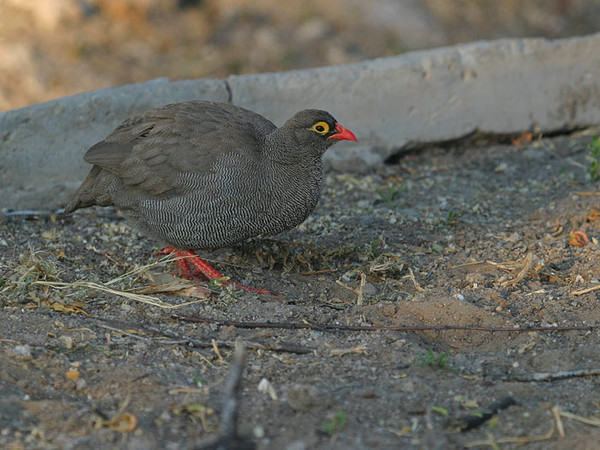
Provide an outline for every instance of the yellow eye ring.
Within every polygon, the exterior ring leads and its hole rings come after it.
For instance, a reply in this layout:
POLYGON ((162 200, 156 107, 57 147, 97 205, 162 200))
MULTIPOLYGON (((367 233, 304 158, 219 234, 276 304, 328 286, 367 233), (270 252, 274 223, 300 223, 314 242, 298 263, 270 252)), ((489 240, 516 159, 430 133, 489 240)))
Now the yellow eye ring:
POLYGON ((330 127, 327 123, 323 121, 320 121, 316 123, 311 127, 311 130, 319 134, 324 135, 328 133, 330 129, 330 127))

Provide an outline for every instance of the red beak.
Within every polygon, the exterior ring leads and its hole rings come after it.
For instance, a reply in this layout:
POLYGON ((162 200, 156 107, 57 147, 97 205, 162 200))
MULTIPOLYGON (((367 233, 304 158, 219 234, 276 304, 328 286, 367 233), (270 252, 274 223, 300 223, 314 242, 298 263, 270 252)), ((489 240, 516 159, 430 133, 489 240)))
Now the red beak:
POLYGON ((332 139, 332 138, 340 140, 349 140, 357 142, 357 139, 355 135, 349 130, 345 128, 341 125, 338 123, 336 123, 336 133, 328 137, 328 139, 332 139))

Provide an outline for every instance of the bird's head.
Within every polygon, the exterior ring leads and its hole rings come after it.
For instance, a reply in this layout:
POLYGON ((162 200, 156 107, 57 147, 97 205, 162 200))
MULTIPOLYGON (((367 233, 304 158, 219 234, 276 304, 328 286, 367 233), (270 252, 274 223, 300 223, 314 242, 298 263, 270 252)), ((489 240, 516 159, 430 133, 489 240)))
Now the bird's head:
POLYGON ((350 131, 337 122, 331 114, 325 111, 312 109, 308 109, 299 112, 286 122, 282 128, 291 133, 299 145, 315 152, 321 155, 332 145, 341 140, 346 140, 357 141, 356 136, 350 131))

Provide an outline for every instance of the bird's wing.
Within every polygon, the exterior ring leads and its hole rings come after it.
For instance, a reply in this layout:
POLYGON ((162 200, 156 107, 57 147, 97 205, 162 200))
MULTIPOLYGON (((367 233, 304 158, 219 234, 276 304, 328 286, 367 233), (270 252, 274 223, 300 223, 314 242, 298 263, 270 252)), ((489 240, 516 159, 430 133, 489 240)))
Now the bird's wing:
POLYGON ((191 173, 198 177, 211 174, 218 163, 227 164, 227 161, 249 158, 259 152, 263 136, 275 129, 275 125, 260 115, 244 109, 226 104, 201 101, 193 101, 169 105, 127 119, 110 135, 103 141, 91 147, 84 157, 86 161, 114 174, 125 184, 155 196, 180 188, 185 178, 182 174, 191 173))

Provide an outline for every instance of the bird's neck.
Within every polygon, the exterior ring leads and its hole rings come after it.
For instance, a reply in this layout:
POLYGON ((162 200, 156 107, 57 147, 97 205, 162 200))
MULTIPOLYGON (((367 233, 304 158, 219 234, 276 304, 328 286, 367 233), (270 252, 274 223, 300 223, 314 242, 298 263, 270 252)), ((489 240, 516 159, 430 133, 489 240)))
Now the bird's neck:
POLYGON ((271 133, 265 136, 265 141, 263 146, 264 156, 267 160, 277 164, 289 166, 296 166, 313 165, 315 158, 306 152, 293 134, 285 133, 282 128, 278 128, 271 133))

